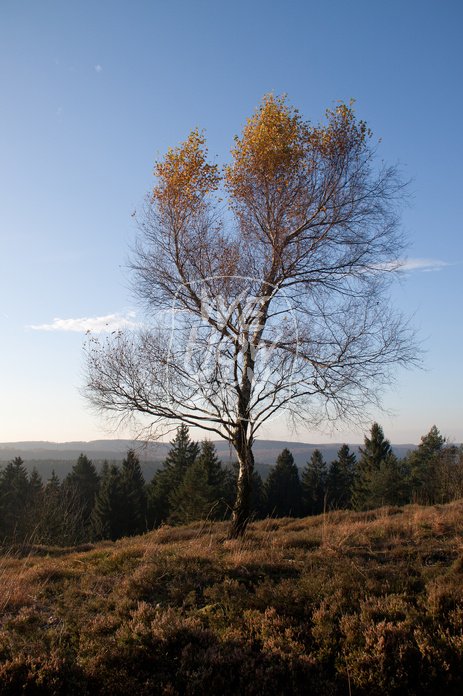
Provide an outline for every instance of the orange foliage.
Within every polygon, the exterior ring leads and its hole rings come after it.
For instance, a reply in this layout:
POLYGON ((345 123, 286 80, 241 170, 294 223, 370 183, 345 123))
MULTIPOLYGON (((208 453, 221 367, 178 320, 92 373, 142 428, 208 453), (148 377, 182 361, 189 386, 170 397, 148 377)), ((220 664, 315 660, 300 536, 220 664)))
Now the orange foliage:
POLYGON ((171 148, 163 160, 156 162, 154 173, 159 180, 152 193, 152 202, 158 205, 160 210, 164 212, 168 211, 183 215, 188 212, 199 211, 205 207, 205 196, 217 190, 220 179, 217 165, 211 165, 207 163, 207 152, 204 135, 196 129, 192 130, 187 140, 175 148, 171 148))

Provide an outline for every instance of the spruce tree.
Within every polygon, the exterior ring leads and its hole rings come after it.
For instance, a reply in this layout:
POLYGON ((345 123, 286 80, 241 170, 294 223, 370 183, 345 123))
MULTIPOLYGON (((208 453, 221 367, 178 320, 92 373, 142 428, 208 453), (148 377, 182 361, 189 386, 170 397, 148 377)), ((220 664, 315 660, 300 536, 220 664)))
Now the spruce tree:
POLYGON ((79 502, 82 507, 82 516, 86 523, 90 524, 90 519, 94 504, 96 495, 98 491, 100 482, 99 476, 93 463, 85 454, 81 453, 72 469, 63 482, 63 486, 68 496, 73 498, 76 503, 79 502))
POLYGON ((435 498, 436 481, 435 470, 439 468, 438 463, 446 445, 446 440, 440 433, 437 427, 433 425, 429 432, 425 435, 421 437, 421 442, 417 449, 408 452, 404 459, 404 465, 407 470, 408 478, 409 496, 411 501, 420 503, 429 504, 434 502, 435 498))
POLYGON ((351 507, 352 497, 352 489, 357 461, 355 453, 350 453, 348 444, 343 444, 337 454, 337 459, 331 463, 326 480, 326 485, 327 503, 329 508, 344 509, 351 507))
POLYGON ((310 515, 316 515, 322 513, 325 507, 326 477, 327 477, 326 466, 321 450, 315 449, 305 467, 303 470, 301 480, 305 514, 310 515))
POLYGON ((29 485, 31 500, 34 501, 38 500, 42 496, 43 492, 44 486, 42 477, 35 466, 34 466, 32 471, 29 477, 29 485))
POLYGON ((208 440, 204 440, 201 444, 201 449, 199 455, 194 462, 188 467, 178 490, 173 492, 170 498, 172 507, 171 520, 185 523, 206 518, 211 519, 222 519, 226 512, 227 477, 217 456, 214 444, 208 440))
POLYGON ((29 530, 28 521, 25 514, 29 499, 30 487, 28 474, 21 457, 17 457, 8 463, 4 470, 0 471, 0 530, 1 540, 22 542, 25 538, 29 530))
POLYGON ((91 524, 94 536, 98 539, 109 539, 114 541, 122 537, 125 531, 124 522, 120 514, 124 504, 124 499, 121 481, 121 474, 116 464, 109 465, 106 461, 101 472, 100 488, 96 497, 91 519, 91 524))
POLYGON ((400 491, 402 483, 398 461, 393 452, 390 442, 385 438, 382 428, 375 421, 370 430, 370 437, 364 436, 364 447, 360 448, 361 456, 357 468, 353 491, 353 505, 357 510, 367 509, 400 502, 400 491))
POLYGON ((190 439, 188 426, 182 424, 177 430, 176 436, 171 442, 171 447, 166 458, 163 463, 161 469, 157 471, 148 487, 148 519, 150 527, 157 526, 168 519, 173 510, 176 496, 188 468, 192 466, 199 453, 199 445, 190 439))
POLYGON ((380 464, 379 469, 371 473, 369 479, 369 494, 368 507, 372 508, 381 507, 385 505, 399 505, 404 503, 402 491, 403 487, 403 480, 399 460, 391 451, 380 464))
POLYGON ((340 501, 343 490, 343 485, 340 465, 338 459, 331 462, 326 478, 326 502, 328 509, 339 509, 341 505, 340 501))
POLYGON ((44 484, 42 499, 40 507, 37 511, 37 518, 36 522, 37 534, 37 541, 42 544, 65 545, 67 540, 64 542, 63 535, 65 538, 63 523, 63 515, 62 494, 61 483, 53 468, 50 478, 44 484))
POLYGON ((29 485, 28 498, 23 513, 27 525, 30 531, 30 539, 38 542, 40 541, 37 534, 37 528, 39 524, 44 494, 44 486, 42 478, 36 467, 34 467, 29 477, 29 485))
POLYGON ((34 535, 38 543, 66 546, 82 543, 88 539, 88 529, 85 523, 82 505, 74 489, 67 489, 61 485, 59 478, 53 469, 51 476, 43 488, 43 492, 38 503, 34 506, 33 515, 35 527, 34 535))
POLYGON ((298 469, 296 465, 292 454, 286 447, 277 457, 276 464, 270 471, 265 482, 264 487, 268 514, 277 517, 291 516, 296 517, 300 515, 302 510, 302 500, 301 487, 298 469))
POLYGON ((129 450, 122 463, 121 478, 121 482, 123 497, 123 505, 120 512, 122 521, 124 526, 124 536, 130 536, 143 533, 146 529, 146 509, 147 503, 145 482, 141 468, 139 458, 133 450, 129 450))
MULTIPOLYGON (((254 470, 252 476, 251 507, 250 505, 251 517, 255 519, 263 519, 267 513, 267 504, 265 494, 265 487, 261 476, 257 470, 254 470)), ((236 489, 236 483, 235 485, 235 491, 236 489)))

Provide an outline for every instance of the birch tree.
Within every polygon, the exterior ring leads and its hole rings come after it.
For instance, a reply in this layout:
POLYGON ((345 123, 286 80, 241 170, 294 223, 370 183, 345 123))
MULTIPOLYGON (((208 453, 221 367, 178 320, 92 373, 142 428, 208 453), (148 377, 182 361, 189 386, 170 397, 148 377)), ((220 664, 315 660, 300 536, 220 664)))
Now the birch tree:
POLYGON ((120 333, 102 342, 93 338, 87 348, 88 396, 95 407, 121 417, 145 414, 154 433, 167 424, 197 426, 226 440, 234 447, 239 464, 236 501, 229 535, 243 535, 249 518, 251 483, 254 464, 252 446, 259 430, 278 415, 285 415, 295 428, 362 419, 372 404, 378 405, 382 387, 390 385, 396 366, 414 362, 416 347, 408 323, 390 307, 388 292, 404 250, 399 217, 405 187, 396 168, 378 164, 367 124, 356 119, 352 105, 340 103, 326 112, 321 124, 307 123, 285 98, 268 93, 235 140, 229 163, 222 168, 209 162, 204 134, 197 129, 155 164, 155 184, 138 216, 139 232, 132 260, 134 290, 148 317, 145 327, 134 333, 120 333))

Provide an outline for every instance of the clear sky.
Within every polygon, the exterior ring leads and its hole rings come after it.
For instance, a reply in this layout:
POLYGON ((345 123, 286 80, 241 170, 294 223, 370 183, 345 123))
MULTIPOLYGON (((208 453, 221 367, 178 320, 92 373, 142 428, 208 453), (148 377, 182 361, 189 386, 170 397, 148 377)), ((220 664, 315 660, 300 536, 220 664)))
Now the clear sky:
MULTIPOLYGON (((137 307, 130 292, 125 263, 136 229, 131 215, 153 183, 152 170, 157 154, 185 139, 193 127, 205 128, 211 155, 226 162, 233 139, 266 92, 286 93, 305 118, 317 122, 334 101, 356 99, 355 111, 381 140, 380 156, 392 164, 399 162, 412 182, 413 206, 404 213, 403 223, 411 239, 409 271, 395 294, 396 306, 414 315, 425 346, 424 371, 398 373, 398 387, 386 395, 385 404, 395 415, 374 414, 392 443, 417 443, 435 422, 442 433, 460 443, 463 439, 463 237, 462 223, 463 5, 460 0, 390 0, 381 3, 368 0, 195 0, 1 0, 0 9, 1 130, 0 137, 0 442, 27 440, 69 441, 114 437, 88 409, 78 390, 82 385, 82 350, 86 328, 113 327, 136 320, 137 307)), ((297 437, 276 426, 262 437, 317 442, 361 442, 362 431, 327 434, 302 430, 297 437)))

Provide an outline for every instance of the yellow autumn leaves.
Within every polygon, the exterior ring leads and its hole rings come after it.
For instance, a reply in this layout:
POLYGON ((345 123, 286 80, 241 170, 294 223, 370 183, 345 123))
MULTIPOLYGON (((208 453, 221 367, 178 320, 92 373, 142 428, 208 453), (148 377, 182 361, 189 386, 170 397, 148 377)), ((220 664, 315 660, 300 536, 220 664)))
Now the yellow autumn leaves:
POLYGON ((325 117, 327 122, 315 126, 303 121, 297 110, 290 106, 285 95, 278 97, 267 93, 251 118, 247 120, 240 137, 235 136, 235 145, 231 148, 232 162, 223 169, 222 176, 217 165, 207 163, 207 151, 204 134, 195 128, 186 141, 171 149, 162 160, 157 161, 153 171, 158 180, 153 190, 151 201, 163 212, 169 211, 184 215, 200 213, 207 205, 208 196, 217 191, 223 180, 231 205, 236 206, 248 205, 256 190, 266 190, 269 196, 290 194, 305 187, 317 165, 323 160, 327 162, 361 152, 371 134, 363 121, 356 122, 351 102, 348 106, 340 102, 333 110, 327 110, 325 117))
POLYGON ((157 183, 152 192, 152 202, 158 205, 161 210, 172 209, 179 213, 179 209, 198 211, 205 205, 204 200, 206 195, 217 190, 220 180, 220 176, 217 165, 210 165, 207 161, 207 152, 204 135, 195 128, 190 134, 187 140, 175 148, 171 148, 163 160, 155 162, 154 174, 157 178, 157 183))

